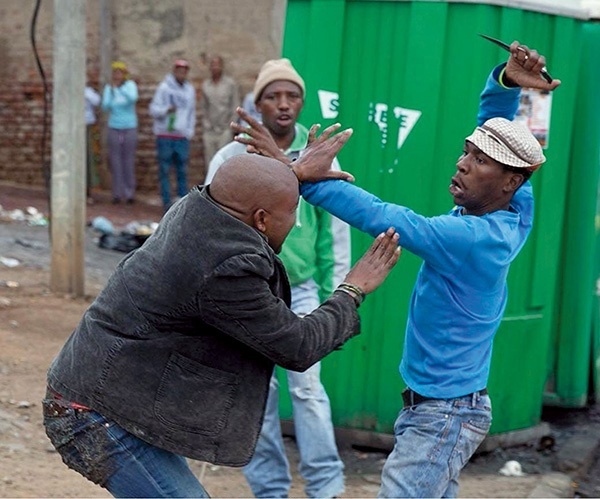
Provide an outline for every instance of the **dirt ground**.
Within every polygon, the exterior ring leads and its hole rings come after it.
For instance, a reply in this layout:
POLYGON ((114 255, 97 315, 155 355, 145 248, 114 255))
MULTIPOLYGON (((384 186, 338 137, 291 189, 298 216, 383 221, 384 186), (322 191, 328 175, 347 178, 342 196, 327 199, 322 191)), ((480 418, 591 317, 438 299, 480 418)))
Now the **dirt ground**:
MULTIPOLYGON (((46 227, 30 227, 23 222, 0 222, 0 257, 17 258, 20 265, 11 268, 0 263, 0 497, 111 497, 108 493, 64 466, 47 439, 43 430, 40 403, 45 391, 45 372, 51 361, 79 320, 84 311, 104 285, 123 253, 97 248, 91 228, 86 234, 86 298, 79 299, 51 293, 49 289, 49 245, 46 227)), ((527 497, 544 474, 552 471, 555 457, 551 452, 538 452, 534 445, 511 449, 501 449, 485 455, 477 455, 465 469, 461 478, 460 497, 527 497), (511 459, 519 459, 527 475, 520 477, 507 477, 497 474, 503 463, 511 459)), ((357 449, 345 442, 339 449, 346 468, 346 491, 342 497, 373 497, 377 494, 380 472, 387 453, 371 449, 357 449)), ((212 497, 252 497, 240 470, 191 462, 192 467, 212 497)), ((294 482, 290 497, 304 497, 302 482, 296 471, 298 455, 293 438, 287 438, 286 443, 293 468, 294 482)))
MULTIPOLYGON (((45 371, 90 302, 91 298, 77 299, 53 294, 48 291, 48 273, 45 269, 2 268, 1 273, 3 285, 0 289, 0 436, 0 497, 111 497, 107 492, 65 467, 45 436, 42 423, 40 402, 45 392, 45 371), (7 287, 6 283, 16 282, 20 285, 15 288, 7 287)), ((379 476, 386 453, 372 451, 368 452, 350 448, 342 448, 342 456, 347 468, 347 485, 344 497, 374 497, 377 493, 379 476)), ((515 478, 498 476, 496 472, 501 463, 487 474, 472 473, 460 492, 463 497, 481 497, 482 488, 476 488, 485 480, 486 497, 524 497, 533 486, 537 475, 515 478), (490 478, 496 482, 496 490, 490 490, 490 478)), ((204 472, 203 484, 213 497, 251 497, 251 493, 239 469, 220 467, 193 462, 192 467, 199 477, 204 472)), ((288 452, 295 466, 298 458, 296 447, 292 439, 287 438, 288 452)), ((302 481, 296 475, 291 496, 303 497, 302 481)), ((90 281, 87 287, 96 290, 100 284, 90 281)))

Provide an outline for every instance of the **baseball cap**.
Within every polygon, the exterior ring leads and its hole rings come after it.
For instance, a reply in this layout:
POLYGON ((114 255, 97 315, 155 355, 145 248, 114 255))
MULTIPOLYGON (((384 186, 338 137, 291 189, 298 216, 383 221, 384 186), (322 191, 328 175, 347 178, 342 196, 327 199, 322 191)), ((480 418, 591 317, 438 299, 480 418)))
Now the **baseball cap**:
POLYGON ((540 165, 546 161, 540 144, 527 127, 522 124, 502 118, 498 117, 487 120, 483 125, 476 128, 466 139, 491 158, 505 165, 518 168, 529 168, 540 165))
POLYGON ((189 68, 189 64, 187 60, 183 59, 178 59, 174 61, 174 68, 181 67, 189 68))

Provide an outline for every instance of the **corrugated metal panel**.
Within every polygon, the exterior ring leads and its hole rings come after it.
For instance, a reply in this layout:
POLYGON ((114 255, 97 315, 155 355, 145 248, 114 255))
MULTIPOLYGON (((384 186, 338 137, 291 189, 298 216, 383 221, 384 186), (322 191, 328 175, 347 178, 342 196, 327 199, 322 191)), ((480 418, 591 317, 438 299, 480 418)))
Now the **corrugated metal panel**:
POLYGON ((586 24, 584 28, 578 92, 574 108, 575 121, 567 187, 568 207, 565 217, 564 232, 558 289, 558 305, 554 312, 553 334, 556 350, 552 352, 550 381, 547 387, 546 402, 566 407, 582 407, 588 403, 588 394, 594 390, 589 381, 598 379, 600 355, 600 331, 593 318, 597 315, 598 300, 595 294, 595 284, 599 268, 598 254, 595 248, 598 237, 595 227, 595 215, 599 200, 597 188, 600 171, 599 163, 600 159, 600 95, 597 90, 597 83, 600 79, 600 66, 596 63, 600 49, 600 24, 586 24))
POLYGON ((580 0, 571 0, 567 2, 564 0, 383 0, 387 1, 397 2, 408 1, 435 2, 444 1, 450 3, 486 4, 532 11, 587 20, 591 18, 594 10, 598 11, 597 0, 589 0, 587 3, 580 0))
MULTIPOLYGON (((337 0, 289 0, 284 49, 306 80, 308 92, 301 122, 329 124, 339 121, 356 132, 340 156, 341 164, 355 175, 358 184, 387 201, 404 204, 428 216, 447 212, 451 207, 448 185, 465 137, 474 127, 479 93, 492 66, 506 60, 506 53, 477 36, 482 32, 509 42, 515 38, 547 55, 549 72, 564 82, 554 96, 547 165, 533 178, 536 192, 536 227, 531 239, 512 268, 509 279, 510 298, 505 318, 496 342, 489 387, 499 407, 492 430, 496 432, 531 426, 539 421, 548 356, 551 321, 550 308, 556 297, 556 281, 562 222, 565 208, 565 188, 573 128, 573 105, 577 91, 581 23, 576 19, 487 4, 409 1, 337 0)), ((403 386, 398 371, 409 299, 420 261, 406 252, 388 281, 362 306, 363 334, 325 360, 323 374, 332 402, 335 425, 345 427, 390 432, 401 404, 400 393, 403 386)), ((369 246, 370 239, 354 230, 353 253, 357 257, 369 246)), ((284 415, 289 415, 289 404, 284 404, 284 415)))

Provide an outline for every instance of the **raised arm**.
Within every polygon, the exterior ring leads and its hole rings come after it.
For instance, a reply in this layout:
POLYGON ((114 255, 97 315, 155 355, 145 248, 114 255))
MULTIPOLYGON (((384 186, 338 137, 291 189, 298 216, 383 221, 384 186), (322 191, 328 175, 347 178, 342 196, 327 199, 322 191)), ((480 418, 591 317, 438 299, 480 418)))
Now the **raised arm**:
POLYGON ((546 65, 546 58, 534 50, 515 41, 511 45, 510 54, 506 62, 496 67, 489 76, 480 98, 480 105, 477 117, 478 126, 493 117, 503 117, 510 120, 514 119, 518 106, 521 87, 534 88, 542 90, 552 91, 560 85, 561 81, 556 79, 549 83, 541 77, 540 72, 546 65))

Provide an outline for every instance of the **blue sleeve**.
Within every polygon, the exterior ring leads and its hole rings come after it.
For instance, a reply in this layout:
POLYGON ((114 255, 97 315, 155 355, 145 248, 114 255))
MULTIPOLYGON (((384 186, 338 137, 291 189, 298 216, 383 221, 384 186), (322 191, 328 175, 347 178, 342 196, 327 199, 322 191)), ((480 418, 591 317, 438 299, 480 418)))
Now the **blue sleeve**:
POLYGON ((138 99, 138 91, 136 83, 132 80, 129 80, 123 84, 119 89, 124 97, 131 103, 135 103, 138 99))
POLYGON ((531 227, 533 223, 534 209, 534 201, 532 183, 528 180, 516 191, 511 200, 511 205, 513 209, 519 213, 523 225, 527 227, 531 227))
POLYGON ((489 76, 483 91, 480 96, 480 104, 477 119, 478 126, 482 124, 487 120, 494 117, 503 117, 509 120, 513 120, 517 110, 521 91, 521 87, 511 88, 504 88, 498 81, 500 73, 506 65, 505 63, 496 67, 489 76))
POLYGON ((338 180, 332 180, 316 183, 302 183, 301 194, 310 203, 323 208, 350 225, 374 237, 394 226, 400 237, 399 244, 426 261, 444 274, 451 273, 461 265, 477 235, 477 230, 468 228, 469 221, 464 217, 455 217, 444 215, 436 217, 426 217, 418 214, 404 206, 384 202, 375 196, 360 188, 347 182, 338 180))
MULTIPOLYGON (((443 215, 436 217, 424 217, 404 206, 383 202, 375 196, 352 184, 342 181, 324 181, 317 183, 304 183, 301 187, 301 194, 310 203, 321 207, 352 226, 374 237, 393 226, 400 235, 400 245, 422 258, 443 273, 450 273, 462 264, 473 243, 478 237, 479 225, 470 217, 456 217, 443 215)), ((478 125, 493 117, 504 117, 512 120, 517 110, 520 93, 520 88, 506 88, 499 84, 498 79, 505 64, 493 69, 480 96, 480 105, 478 117, 478 125)), ((529 191, 525 188, 524 195, 529 191)))

